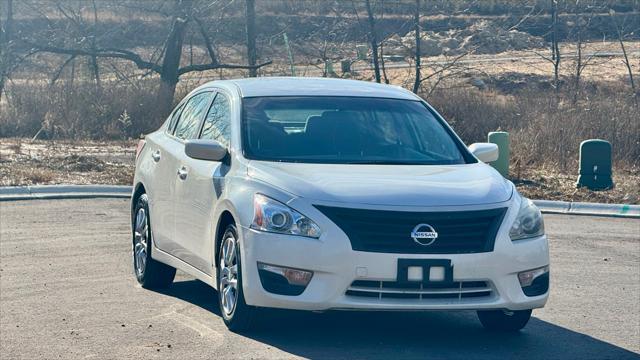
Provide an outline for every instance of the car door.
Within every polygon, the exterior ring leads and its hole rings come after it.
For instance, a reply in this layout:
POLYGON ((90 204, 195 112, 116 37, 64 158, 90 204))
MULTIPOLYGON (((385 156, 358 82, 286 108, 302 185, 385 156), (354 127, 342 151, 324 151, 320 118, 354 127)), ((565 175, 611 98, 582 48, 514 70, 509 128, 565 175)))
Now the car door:
POLYGON ((149 206, 154 245, 163 250, 173 237, 174 225, 174 208, 173 199, 175 195, 172 181, 175 165, 175 140, 172 133, 185 105, 184 101, 174 109, 164 127, 146 137, 146 146, 149 150, 144 153, 147 158, 139 163, 149 167, 147 171, 151 175, 145 185, 149 199, 149 206))
MULTIPOLYGON (((176 191, 179 207, 176 212, 176 238, 186 249, 189 263, 208 275, 213 276, 213 257, 214 231, 213 214, 216 202, 222 190, 224 175, 228 172, 229 164, 224 161, 219 162, 200 160, 189 158, 183 153, 182 158, 182 167, 188 171, 188 175, 177 184, 176 191)), ((218 92, 214 99, 203 124, 200 138, 216 140, 229 148, 231 119, 229 97, 222 92, 218 92)))
POLYGON ((179 208, 179 196, 177 187, 184 176, 182 161, 184 153, 184 140, 197 138, 204 115, 209 106, 214 94, 210 90, 194 94, 185 103, 174 130, 169 134, 163 147, 163 152, 160 162, 164 161, 168 170, 158 175, 163 177, 156 180, 169 188, 161 195, 165 197, 158 201, 162 206, 161 213, 166 215, 158 220, 167 222, 160 225, 165 228, 168 235, 163 237, 160 242, 156 242, 156 246, 162 250, 185 261, 188 257, 184 246, 176 236, 176 215, 179 208))

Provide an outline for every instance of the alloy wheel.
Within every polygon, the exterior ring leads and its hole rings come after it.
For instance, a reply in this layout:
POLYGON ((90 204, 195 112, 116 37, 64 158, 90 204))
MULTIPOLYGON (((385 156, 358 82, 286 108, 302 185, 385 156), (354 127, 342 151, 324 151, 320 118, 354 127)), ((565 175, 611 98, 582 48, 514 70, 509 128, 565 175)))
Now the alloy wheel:
POLYGON ((143 275, 146 267, 147 257, 147 246, 149 230, 148 227, 148 217, 144 208, 139 208, 136 214, 134 232, 134 262, 136 274, 139 276, 143 275))
POLYGON ((220 271, 220 285, 219 289, 221 298, 221 304, 226 316, 228 317, 232 315, 235 309, 238 299, 238 276, 237 241, 235 237, 232 233, 227 233, 227 236, 225 237, 219 261, 220 271))

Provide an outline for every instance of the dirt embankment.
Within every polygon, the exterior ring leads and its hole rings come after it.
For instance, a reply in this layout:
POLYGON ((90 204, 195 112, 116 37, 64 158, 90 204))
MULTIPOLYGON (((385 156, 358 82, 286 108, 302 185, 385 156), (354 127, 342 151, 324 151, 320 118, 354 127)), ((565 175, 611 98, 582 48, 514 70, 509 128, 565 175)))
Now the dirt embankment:
MULTIPOLYGON (((485 54, 496 54, 508 51, 514 51, 536 48, 541 48, 546 45, 544 39, 515 29, 508 30, 487 20, 482 20, 464 29, 451 29, 445 32, 424 31, 420 35, 420 52, 422 56, 436 56, 441 55, 454 56, 468 53, 485 54)), ((416 46, 415 31, 412 31, 401 37, 396 33, 384 41, 385 54, 405 56, 413 56, 416 46)))

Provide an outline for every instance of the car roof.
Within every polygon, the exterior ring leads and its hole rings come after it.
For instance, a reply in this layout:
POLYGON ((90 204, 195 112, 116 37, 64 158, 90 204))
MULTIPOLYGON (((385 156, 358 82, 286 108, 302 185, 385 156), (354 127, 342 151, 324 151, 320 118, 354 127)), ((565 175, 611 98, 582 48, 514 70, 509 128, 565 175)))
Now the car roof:
POLYGON ((416 95, 401 87, 372 82, 352 80, 328 78, 284 77, 260 77, 253 78, 211 81, 200 88, 215 86, 227 87, 233 84, 237 89, 241 97, 291 96, 341 96, 368 97, 419 100, 416 95))

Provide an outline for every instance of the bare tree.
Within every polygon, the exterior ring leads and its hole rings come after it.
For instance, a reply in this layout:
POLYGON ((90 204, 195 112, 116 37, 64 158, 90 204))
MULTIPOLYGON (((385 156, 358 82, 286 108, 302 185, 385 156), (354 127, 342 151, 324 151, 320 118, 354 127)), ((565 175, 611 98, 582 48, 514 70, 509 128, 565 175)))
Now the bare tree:
POLYGON ((561 61, 561 56, 559 48, 558 23, 558 15, 557 0, 551 0, 551 8, 552 30, 552 41, 551 45, 552 55, 551 59, 554 69, 554 87, 555 91, 559 91, 559 69, 561 61))
POLYGON ((255 67, 257 60, 256 39, 256 35, 255 31, 256 27, 255 22, 255 0, 246 0, 245 3, 246 34, 247 38, 247 51, 248 65, 252 67, 249 68, 249 77, 257 77, 257 68, 255 67))
MULTIPOLYGON (((385 84, 389 84, 390 83, 386 69, 385 55, 384 48, 384 40, 379 43, 380 51, 380 62, 382 74, 385 84)), ((384 17, 384 11, 385 9, 384 0, 380 0, 381 2, 381 12, 380 19, 382 20, 384 17)))
POLYGON ((442 83, 448 79, 454 78, 466 75, 474 71, 473 67, 464 63, 463 59, 474 51, 469 51, 453 57, 448 57, 443 61, 433 62, 429 64, 429 68, 434 70, 425 76, 421 76, 419 87, 423 86, 423 82, 428 84, 423 93, 426 98, 430 97, 438 88, 442 83))
MULTIPOLYGON (((93 14, 93 27, 91 31, 91 45, 94 50, 96 47, 96 43, 98 20, 98 13, 97 6, 95 0, 92 0, 93 14)), ((97 94, 100 94, 102 88, 99 69, 98 61, 96 56, 91 56, 91 66, 96 84, 96 90, 97 94)))
POLYGON ((582 74, 584 70, 598 54, 598 52, 591 53, 585 58, 583 53, 584 43, 584 33, 591 22, 593 15, 596 10, 595 8, 586 7, 584 11, 580 8, 578 0, 576 1, 573 14, 574 22, 574 31, 576 42, 576 50, 575 65, 573 79, 573 94, 572 103, 577 103, 581 93, 581 88, 582 74))
POLYGON ((382 74, 383 79, 385 84, 390 84, 386 69, 386 65, 384 55, 385 57, 384 46, 384 41, 383 41, 381 42, 380 43, 380 62, 382 74))
MULTIPOLYGON (((230 64, 220 62, 213 46, 213 42, 198 16, 200 9, 195 6, 196 0, 174 0, 173 7, 170 12, 171 24, 167 37, 162 47, 160 60, 144 59, 141 54, 126 48, 110 47, 103 47, 96 45, 69 47, 60 44, 54 40, 44 39, 37 40, 27 39, 21 39, 26 43, 32 46, 36 52, 45 52, 66 55, 70 58, 80 57, 120 59, 132 62, 140 69, 155 73, 160 75, 160 84, 157 94, 157 100, 159 113, 167 113, 171 108, 176 87, 181 76, 189 73, 217 69, 256 69, 271 63, 271 61, 252 65, 230 64), (209 58, 208 63, 181 65, 181 59, 183 51, 183 43, 188 27, 192 20, 196 23, 205 44, 209 58)), ((147 11, 146 6, 155 6, 155 2, 141 3, 147 11)), ((62 10, 64 2, 58 1, 58 7, 62 10)), ((201 3, 209 6, 210 4, 201 3)))
POLYGON ((174 7, 174 11, 171 28, 165 46, 164 57, 160 73, 161 81, 158 94, 158 101, 160 105, 166 107, 167 111, 171 107, 176 86, 179 79, 180 61, 182 52, 184 37, 186 32, 189 14, 193 6, 193 0, 176 0, 174 7))
POLYGON ((2 12, 0 12, 0 101, 2 98, 2 94, 4 90, 5 83, 10 74, 11 71, 14 66, 12 52, 11 50, 13 37, 13 0, 7 0, 0 4, 0 9, 4 9, 6 12, 6 17, 4 21, 2 21, 2 12))
POLYGON ((623 39, 624 39, 623 28, 617 21, 615 15, 615 11, 612 9, 610 9, 610 15, 617 34, 618 40, 623 54, 624 60, 625 65, 626 65, 633 94, 637 97, 640 95, 636 89, 633 76, 632 68, 626 50, 623 39))
POLYGON ((419 90, 421 81, 421 53, 420 22, 420 8, 421 0, 416 0, 416 5, 414 15, 415 42, 415 52, 414 56, 415 68, 415 79, 412 91, 417 94, 419 90))
POLYGON ((575 104, 578 99, 580 91, 580 87, 581 75, 584 68, 586 66, 583 62, 582 54, 583 40, 583 26, 582 22, 584 21, 579 14, 579 9, 576 2, 575 12, 574 15, 576 38, 577 36, 576 48, 576 62, 574 78, 574 90, 573 103, 575 104))
POLYGON ((348 8, 348 11, 341 7, 341 3, 329 2, 322 2, 324 13, 328 15, 320 19, 315 17, 311 17, 307 20, 309 28, 315 29, 306 36, 304 40, 298 44, 294 43, 296 53, 301 54, 311 68, 315 68, 318 72, 322 72, 323 77, 332 77, 337 75, 333 69, 333 63, 343 60, 349 56, 349 47, 346 40, 351 36, 350 31, 350 24, 351 16, 355 16, 360 24, 357 12, 355 8, 348 8))
POLYGON ((551 63, 553 67, 553 86, 555 91, 559 92, 559 78, 560 66, 562 58, 559 48, 560 38, 559 40, 558 19, 558 0, 550 0, 551 22, 549 33, 551 34, 551 45, 550 43, 551 56, 536 52, 541 58, 551 63))
POLYGON ((365 0, 365 3, 368 16, 369 31, 368 31, 370 46, 371 44, 373 62, 374 68, 375 79, 377 83, 381 83, 380 69, 377 38, 375 20, 373 12, 371 5, 370 0, 365 0))

